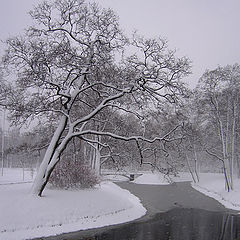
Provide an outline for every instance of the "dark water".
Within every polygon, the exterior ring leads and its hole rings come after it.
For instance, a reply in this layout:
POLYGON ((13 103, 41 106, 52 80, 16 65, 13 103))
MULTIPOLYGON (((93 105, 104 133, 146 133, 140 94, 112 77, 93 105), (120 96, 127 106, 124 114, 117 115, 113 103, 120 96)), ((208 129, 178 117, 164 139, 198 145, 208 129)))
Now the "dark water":
POLYGON ((79 237, 69 238, 66 235, 64 239, 94 240, 171 240, 240 240, 240 216, 227 214, 228 213, 212 212, 204 210, 175 208, 165 213, 160 213, 149 219, 135 222, 128 224, 124 224, 105 231, 97 233, 93 235, 79 237))

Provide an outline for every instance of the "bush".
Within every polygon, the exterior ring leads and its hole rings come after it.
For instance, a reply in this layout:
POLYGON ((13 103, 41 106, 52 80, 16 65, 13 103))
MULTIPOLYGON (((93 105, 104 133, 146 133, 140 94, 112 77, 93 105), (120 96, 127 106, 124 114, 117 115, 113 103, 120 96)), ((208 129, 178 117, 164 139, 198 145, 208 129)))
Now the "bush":
POLYGON ((93 187, 97 184, 99 183, 99 179, 97 175, 95 173, 89 166, 85 165, 80 161, 60 161, 53 171, 49 180, 53 187, 69 189, 70 188, 78 188, 76 189, 83 188, 89 188, 93 187))

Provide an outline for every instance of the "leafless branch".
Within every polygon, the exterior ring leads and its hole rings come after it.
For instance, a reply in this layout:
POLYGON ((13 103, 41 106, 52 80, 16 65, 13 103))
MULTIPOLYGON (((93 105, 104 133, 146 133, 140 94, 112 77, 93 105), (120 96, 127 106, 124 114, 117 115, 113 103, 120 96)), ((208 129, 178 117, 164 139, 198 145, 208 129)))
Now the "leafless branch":
POLYGON ((212 152, 207 149, 205 151, 210 155, 214 157, 223 162, 224 162, 224 159, 219 156, 216 154, 212 152))

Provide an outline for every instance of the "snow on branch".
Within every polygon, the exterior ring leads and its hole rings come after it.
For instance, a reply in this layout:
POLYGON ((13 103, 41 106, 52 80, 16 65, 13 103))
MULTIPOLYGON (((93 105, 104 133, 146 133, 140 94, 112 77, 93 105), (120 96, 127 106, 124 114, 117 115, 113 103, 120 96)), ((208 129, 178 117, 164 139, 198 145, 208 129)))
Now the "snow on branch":
POLYGON ((150 143, 153 143, 157 141, 161 141, 170 142, 176 140, 181 139, 181 137, 172 138, 168 138, 171 134, 172 133, 180 126, 178 125, 162 137, 156 137, 152 139, 148 139, 142 136, 135 136, 127 137, 119 135, 109 132, 104 132, 91 130, 87 130, 80 132, 76 132, 72 133, 72 137, 85 135, 90 134, 88 135, 93 135, 106 136, 121 140, 126 141, 142 141, 150 143))
POLYGON ((86 138, 82 136, 79 136, 80 139, 86 142, 92 147, 95 149, 96 149, 96 146, 97 145, 99 145, 106 148, 110 146, 109 145, 102 143, 99 141, 91 139, 86 138), (93 144, 97 144, 95 145, 93 144))
POLYGON ((108 107, 107 103, 116 99, 120 98, 126 94, 127 93, 131 93, 132 89, 133 88, 123 90, 119 93, 108 97, 103 100, 102 101, 91 113, 84 117, 73 122, 73 125, 74 127, 77 126, 77 125, 87 121, 94 117, 96 114, 100 112, 103 108, 108 107))
POLYGON ((134 115, 139 119, 141 119, 145 118, 138 113, 125 108, 115 104, 108 104, 105 106, 113 107, 111 108, 116 108, 125 112, 130 113, 134 115))

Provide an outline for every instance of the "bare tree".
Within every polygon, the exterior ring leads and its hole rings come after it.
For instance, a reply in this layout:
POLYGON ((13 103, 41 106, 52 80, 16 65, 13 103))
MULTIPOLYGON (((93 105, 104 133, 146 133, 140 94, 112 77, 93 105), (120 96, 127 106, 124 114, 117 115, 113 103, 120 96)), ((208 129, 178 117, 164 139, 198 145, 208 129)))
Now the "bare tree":
POLYGON ((240 68, 237 64, 232 66, 220 67, 214 70, 205 73, 200 80, 199 87, 202 94, 202 106, 205 106, 205 116, 208 114, 206 121, 211 122, 212 128, 216 130, 218 141, 219 139, 219 144, 215 144, 212 148, 207 148, 207 153, 221 161, 223 165, 223 170, 225 177, 226 187, 229 192, 233 187, 233 174, 234 164, 237 168, 236 159, 236 150, 237 128, 239 124, 238 117, 239 119, 239 98, 240 68))
POLYGON ((72 138, 77 137, 83 140, 87 136, 96 136, 90 139, 96 139, 103 136, 118 139, 124 141, 146 141, 150 143, 158 141, 169 141, 169 134, 151 139, 147 139, 142 136, 123 136, 107 131, 101 131, 93 127, 92 123, 106 108, 116 109, 120 112, 134 113, 142 101, 155 101, 163 98, 171 102, 177 101, 178 96, 184 93, 184 86, 179 80, 189 73, 189 60, 185 58, 176 58, 173 51, 168 50, 166 41, 159 39, 145 39, 141 37, 135 37, 129 42, 120 30, 117 16, 109 9, 103 9, 94 3, 89 3, 82 0, 59 0, 40 3, 31 13, 32 18, 36 20, 37 25, 28 29, 24 36, 12 38, 7 41, 8 48, 3 60, 5 67, 16 71, 16 80, 12 87, 14 93, 8 96, 8 107, 11 112, 12 119, 21 124, 38 117, 41 121, 53 118, 58 119, 58 123, 47 149, 32 188, 32 192, 37 195, 41 195, 55 166, 58 162, 62 153, 72 138), (116 55, 124 50, 127 41, 136 49, 136 54, 120 61, 115 61, 116 55))

